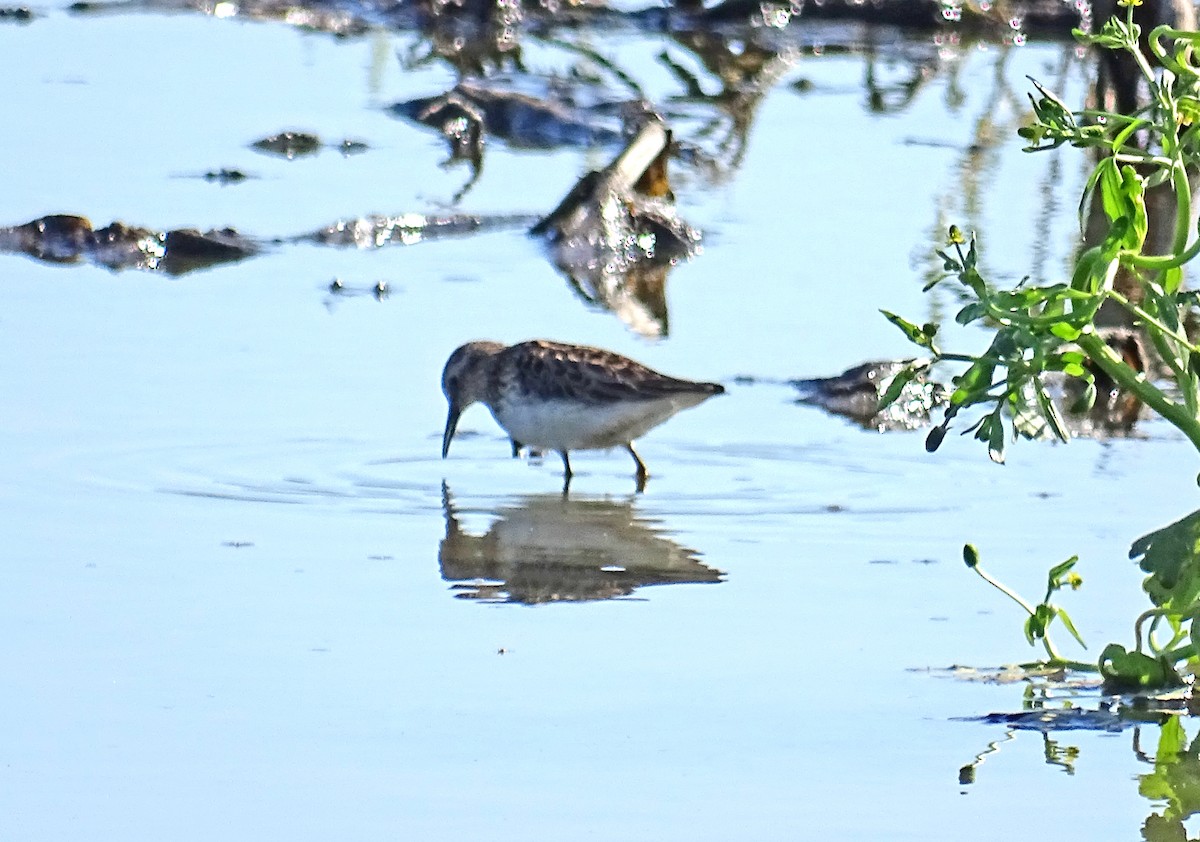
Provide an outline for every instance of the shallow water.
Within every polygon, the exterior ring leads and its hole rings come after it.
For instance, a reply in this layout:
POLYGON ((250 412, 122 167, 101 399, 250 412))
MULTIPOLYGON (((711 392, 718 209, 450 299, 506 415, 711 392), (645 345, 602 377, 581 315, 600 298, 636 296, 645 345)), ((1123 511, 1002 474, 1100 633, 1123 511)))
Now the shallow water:
MULTIPOLYGON (((1128 642, 1130 619, 1144 607, 1129 543, 1194 508, 1190 447, 1163 424, 1144 422, 1136 439, 1016 446, 1002 469, 957 436, 930 457, 920 432, 877 435, 794 402, 789 386, 733 382, 834 374, 860 361, 912 352, 878 307, 925 320, 954 313, 952 293, 921 294, 930 248, 950 221, 978 229, 994 277, 1060 277, 1073 244, 1074 197, 1085 167, 1078 158, 1019 155, 1016 139, 1028 73, 1079 99, 1083 72, 1071 47, 948 50, 907 105, 888 114, 868 110, 863 56, 798 54, 756 110, 740 166, 717 184, 685 169, 674 176, 680 213, 706 233, 704 253, 670 273, 668 336, 647 339, 611 313, 584 304, 520 230, 364 251, 298 244, 182 278, 0 256, 0 437, 0 667, 7 678, 0 797, 6 839, 481 838, 757 839, 818 838, 1006 839, 1051 810, 1062 838, 1131 838, 1157 803, 1138 794, 1136 745, 1152 748, 1158 731, 1040 736, 955 719, 1022 708, 1022 688, 961 682, 928 670, 961 663, 990 667, 1028 656, 1014 608, 962 569, 961 544, 976 542, 994 574, 1036 596, 1050 564, 1078 552, 1086 587, 1063 598, 1088 643, 1128 642), (448 461, 438 459, 445 405, 437 381, 448 352, 465 339, 537 336, 608 346, 676 375, 725 380, 730 393, 678 416, 639 445, 653 478, 637 496, 626 453, 579 453, 569 500, 563 501, 558 459, 514 461, 485 409, 469 410, 448 461), (958 771, 995 740, 1003 743, 964 785, 958 771), (1046 761, 1076 747, 1069 776, 1046 761), (354 294, 330 294, 335 276, 354 294)), ((382 32, 349 39, 189 14, 77 16, 52 8, 29 26, 0 25, 0 72, 15 130, 1 134, 0 224, 63 211, 158 228, 231 226, 261 237, 293 235, 347 216, 442 211, 467 177, 434 133, 388 116, 387 104, 444 91, 455 79, 439 64, 404 71, 394 56, 417 47, 415 36, 382 32), (249 142, 288 127, 367 142, 367 153, 284 160, 252 152, 249 142), (225 188, 191 176, 225 166, 257 177, 225 188)), ((520 151, 490 142, 482 177, 457 208, 472 213, 544 214, 605 150, 520 151)), ((635 32, 614 51, 661 101, 679 92, 653 55, 678 47, 635 32)), ((876 78, 908 79, 909 65, 884 55, 876 78)), ((563 56, 534 41, 525 60, 549 68, 563 56)))

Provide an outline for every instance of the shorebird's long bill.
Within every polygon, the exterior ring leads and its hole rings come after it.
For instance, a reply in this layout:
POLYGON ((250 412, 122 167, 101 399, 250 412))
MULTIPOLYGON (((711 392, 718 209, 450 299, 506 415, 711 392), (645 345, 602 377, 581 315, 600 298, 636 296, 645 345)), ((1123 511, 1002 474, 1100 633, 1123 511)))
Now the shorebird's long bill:
POLYGON ((442 454, 444 460, 447 456, 450 444, 455 432, 461 413, 461 409, 456 405, 451 403, 443 437, 442 454))

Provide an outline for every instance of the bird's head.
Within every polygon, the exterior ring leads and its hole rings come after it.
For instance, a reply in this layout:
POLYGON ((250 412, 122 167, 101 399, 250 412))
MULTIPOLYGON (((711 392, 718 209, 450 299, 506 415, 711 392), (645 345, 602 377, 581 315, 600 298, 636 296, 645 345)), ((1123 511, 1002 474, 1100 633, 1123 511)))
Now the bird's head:
POLYGON ((489 341, 475 341, 460 346, 449 356, 442 375, 442 388, 449 405, 449 411, 443 437, 442 458, 446 457, 460 417, 464 409, 486 397, 489 372, 491 361, 505 346, 501 343, 489 341))

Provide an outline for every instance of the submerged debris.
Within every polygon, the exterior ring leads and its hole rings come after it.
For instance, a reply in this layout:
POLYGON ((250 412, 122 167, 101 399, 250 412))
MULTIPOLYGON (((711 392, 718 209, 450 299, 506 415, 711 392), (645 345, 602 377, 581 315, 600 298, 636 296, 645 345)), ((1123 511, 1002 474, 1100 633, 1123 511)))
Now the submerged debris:
POLYGON ((982 716, 955 718, 959 721, 976 722, 986 724, 1000 724, 1012 729, 1045 732, 1072 730, 1082 730, 1116 732, 1132 725, 1138 724, 1139 720, 1128 720, 1104 706, 1095 710, 1071 707, 1059 708, 1040 708, 1009 713, 991 713, 982 716))
POLYGON ((895 376, 919 360, 907 359, 875 361, 860 364, 834 377, 793 380, 789 383, 800 391, 796 403, 817 406, 831 413, 849 418, 864 427, 880 431, 917 429, 929 425, 931 411, 946 402, 948 392, 942 385, 930 380, 928 360, 918 375, 905 385, 899 398, 883 410, 879 410, 879 402, 895 376))
POLYGON ((284 157, 290 160, 302 156, 314 154, 321 149, 322 143, 315 134, 289 130, 257 140, 251 143, 251 147, 259 151, 284 157))
POLYGON ((565 274, 574 290, 586 300, 609 309, 642 335, 665 336, 668 329, 665 285, 668 269, 699 252, 701 234, 676 215, 666 170, 671 134, 656 115, 646 115, 638 130, 616 159, 605 169, 584 174, 555 209, 530 229, 530 234, 546 238, 555 265, 565 274))
POLYGON ((344 139, 339 142, 327 144, 314 134, 305 132, 288 130, 252 142, 249 146, 261 152, 280 156, 291 160, 295 158, 315 154, 327 146, 338 149, 345 155, 362 153, 369 148, 366 143, 358 140, 344 139))
POLYGON ((222 184, 230 184, 239 183, 253 177, 238 169, 221 168, 223 169, 213 171, 209 171, 201 175, 204 180, 212 182, 218 182, 222 184))
POLYGON ((118 221, 97 230, 86 217, 59 214, 46 216, 18 226, 0 228, 0 251, 23 253, 39 260, 56 263, 74 263, 85 260, 114 269, 134 268, 156 270, 177 274, 221 263, 239 260, 260 252, 260 245, 230 228, 204 232, 193 229, 180 229, 161 232, 130 226, 118 221))
MULTIPOLYGON (((931 412, 946 404, 951 388, 932 379, 929 361, 908 359, 864 362, 832 377, 789 380, 789 384, 799 390, 798 404, 816 406, 828 412, 848 418, 866 428, 880 431, 920 429, 929 425, 931 412), (898 398, 882 410, 878 409, 879 402, 896 376, 915 364, 919 371, 902 389, 898 398)), ((1145 409, 1136 396, 1120 388, 1098 368, 1095 373, 1095 402, 1085 406, 1080 405, 1087 384, 1082 379, 1054 373, 1044 376, 1043 381, 1069 432, 1074 436, 1100 439, 1135 435, 1135 423, 1145 415, 1145 409)), ((1148 370, 1145 342, 1132 330, 1106 328, 1101 331, 1110 346, 1117 350, 1125 361, 1139 371, 1148 370)), ((1022 435, 1035 439, 1056 439, 1043 416, 1031 410, 1013 415, 1013 424, 1022 435)), ((1036 406, 1031 397, 1029 407, 1036 406)))
POLYGON ((954 721, 1002 725, 1012 731, 1035 731, 1044 733, 1079 730, 1114 732, 1149 721, 1160 722, 1171 716, 1196 714, 1190 686, 1157 693, 1116 694, 1108 692, 1104 681, 1098 673, 1079 664, 1074 668, 1060 665, 1026 664, 984 669, 960 666, 927 671, 934 675, 972 682, 1025 685, 1023 709, 1017 711, 989 713, 977 716, 953 717, 954 721))
POLYGON ((584 109, 575 104, 548 97, 540 98, 506 89, 496 83, 465 79, 445 94, 396 103, 388 108, 392 114, 438 130, 448 144, 450 155, 443 167, 464 161, 471 167, 471 177, 455 195, 452 201, 459 202, 481 176, 485 144, 488 138, 498 138, 514 148, 547 150, 565 147, 589 147, 619 143, 624 137, 618 122, 612 118, 612 108, 584 109))
POLYGON ((500 230, 526 227, 532 217, 526 215, 490 216, 463 214, 431 215, 408 213, 393 216, 375 215, 337 221, 325 227, 293 239, 297 241, 311 241, 327 245, 350 246, 362 249, 379 248, 388 245, 413 245, 427 240, 445 237, 470 235, 483 230, 500 230))
POLYGON ((585 147, 617 143, 624 139, 620 127, 612 118, 610 107, 607 117, 596 110, 586 110, 566 102, 543 99, 467 78, 446 93, 393 104, 389 109, 393 114, 437 129, 447 136, 494 136, 517 148, 552 149, 566 146, 585 147))
MULTIPOLYGON (((378 27, 419 30, 433 42, 435 54, 455 64, 461 71, 481 74, 509 57, 520 62, 520 36, 523 30, 543 31, 550 27, 608 23, 655 31, 739 26, 780 30, 797 20, 872 24, 916 30, 950 29, 967 32, 1012 32, 1014 20, 1020 20, 1023 32, 1070 37, 1071 29, 1080 25, 1082 8, 1090 12, 1090 5, 1052 0, 1022 0, 1001 4, 952 2, 948 0, 823 0, 811 3, 728 0, 709 5, 699 0, 677 0, 667 7, 647 3, 645 8, 623 9, 598 0, 384 0, 368 3, 328 3, 321 0, 241 0, 237 3, 214 3, 209 0, 78 0, 67 8, 73 13, 101 13, 135 6, 140 9, 193 10, 204 14, 283 22, 309 31, 320 31, 343 37, 361 34, 378 27)), ((847 37, 862 38, 856 26, 847 26, 847 37)))

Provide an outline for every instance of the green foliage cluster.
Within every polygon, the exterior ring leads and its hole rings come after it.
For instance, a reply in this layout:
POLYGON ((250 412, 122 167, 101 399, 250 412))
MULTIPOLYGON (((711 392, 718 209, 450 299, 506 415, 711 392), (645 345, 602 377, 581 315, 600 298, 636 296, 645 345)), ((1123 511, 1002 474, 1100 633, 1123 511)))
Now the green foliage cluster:
MULTIPOLYGON (((980 323, 996 328, 990 348, 978 355, 944 353, 937 344, 937 325, 917 325, 885 310, 884 315, 938 361, 967 363, 967 369, 955 377, 944 421, 930 433, 926 447, 936 450, 958 413, 971 408, 985 410, 966 430, 985 443, 993 460, 1003 461, 1006 440, 1045 429, 1064 441, 1070 436, 1060 411, 1047 392, 1045 375, 1056 373, 1081 381, 1083 387, 1072 411, 1086 411, 1096 399, 1096 374, 1133 395, 1178 427, 1200 451, 1200 348, 1185 334, 1184 321, 1197 302, 1196 293, 1182 289, 1182 267, 1200 252, 1200 238, 1191 238, 1192 198, 1190 175, 1200 163, 1200 69, 1189 63, 1192 47, 1200 41, 1200 34, 1158 27, 1148 40, 1153 56, 1163 68, 1157 75, 1139 47, 1140 30, 1130 17, 1110 20, 1099 34, 1078 36, 1103 47, 1122 50, 1142 69, 1152 94, 1148 105, 1132 115, 1087 110, 1074 114, 1056 97, 1034 81, 1039 97, 1032 97, 1034 121, 1020 131, 1032 152, 1068 145, 1101 152, 1080 204, 1081 212, 1092 202, 1100 202, 1109 225, 1105 237, 1078 257, 1070 282, 1002 290, 990 287, 979 271, 977 243, 952 226, 947 250, 940 252, 946 273, 963 285, 970 299, 954 318, 961 325, 980 323), (1110 347, 1096 327, 1096 317, 1103 305, 1121 307, 1144 332, 1169 374, 1170 386, 1159 386, 1110 347), (1165 254, 1147 254, 1147 191, 1167 184, 1173 192, 1176 209, 1171 251, 1165 254), (1131 281, 1123 293, 1115 282, 1119 273, 1131 281)), ((888 404, 917 372, 915 368, 900 373, 881 402, 888 404)))
MULTIPOLYGON (((1098 161, 1085 187, 1079 214, 1098 203, 1108 225, 1096 242, 1079 255, 1069 282, 1038 286, 1023 282, 1012 289, 995 289, 981 274, 976 241, 952 226, 946 250, 939 251, 946 274, 925 288, 952 277, 965 289, 968 303, 954 317, 960 325, 982 324, 995 332, 983 354, 949 354, 939 347, 937 324, 918 325, 886 310, 883 314, 937 362, 966 366, 953 380, 944 420, 929 433, 925 447, 935 451, 961 412, 974 409, 976 416, 964 431, 984 443, 992 460, 1003 462, 1007 441, 1048 432, 1065 441, 1070 435, 1062 411, 1046 388, 1052 376, 1079 385, 1067 413, 1087 411, 1096 400, 1098 382, 1133 396, 1179 429, 1200 452, 1200 347, 1188 337, 1185 324, 1197 305, 1197 294, 1183 289, 1183 266, 1200 254, 1200 240, 1192 229, 1192 179, 1200 167, 1200 67, 1192 61, 1200 34, 1158 26, 1145 40, 1133 19, 1133 0, 1126 0, 1127 17, 1110 19, 1098 34, 1075 33, 1081 41, 1119 52, 1139 69, 1150 93, 1146 104, 1131 115, 1089 110, 1075 112, 1034 80, 1033 121, 1019 131, 1031 153, 1067 145, 1093 151, 1098 161), (1123 311, 1162 364, 1157 378, 1110 346, 1096 322, 1102 307, 1123 311), (1175 203, 1168 237, 1151 237, 1148 191, 1166 191, 1175 203), (1152 241, 1170 243, 1163 253, 1150 253, 1152 241)), ((1133 651, 1114 643, 1104 648, 1096 667, 1112 690, 1178 686, 1180 665, 1200 666, 1200 562, 1200 516, 1199 512, 1136 541, 1130 554, 1148 575, 1144 587, 1154 606, 1137 619, 1133 651)), ((968 566, 1020 604, 1026 612, 1025 635, 1030 644, 1041 641, 1052 664, 1085 666, 1062 660, 1050 641, 1048 629, 1056 620, 1079 639, 1067 613, 1049 600, 1063 585, 1078 586, 1074 558, 1051 568, 1045 599, 1034 607, 982 571, 975 548, 968 545, 963 554, 968 566)), ((915 364, 896 376, 879 403, 889 405, 919 370, 915 364)))

